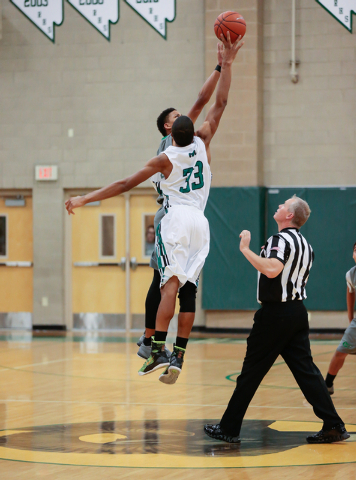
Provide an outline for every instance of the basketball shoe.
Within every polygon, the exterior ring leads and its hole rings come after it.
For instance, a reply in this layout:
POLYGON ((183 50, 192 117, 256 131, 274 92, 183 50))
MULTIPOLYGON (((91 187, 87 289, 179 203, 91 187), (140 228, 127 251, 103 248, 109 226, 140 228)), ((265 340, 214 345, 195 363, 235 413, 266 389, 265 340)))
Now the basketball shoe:
POLYGON ((184 360, 185 349, 178 347, 174 345, 173 351, 170 357, 170 361, 169 365, 164 372, 160 375, 159 379, 162 383, 169 384, 174 384, 177 380, 180 373, 181 373, 184 360))
POLYGON ((149 357, 142 367, 138 372, 140 376, 149 374, 161 368, 165 368, 165 367, 169 366, 170 362, 165 350, 165 341, 156 342, 152 336, 151 347, 151 353, 149 357))
POLYGON ((220 424, 208 424, 204 425, 204 430, 206 434, 212 438, 230 443, 240 443, 241 441, 239 436, 235 436, 235 437, 228 435, 221 430, 220 424))
POLYGON ((321 430, 317 433, 313 435, 307 437, 306 439, 308 443, 318 444, 323 443, 330 443, 342 441, 348 439, 350 436, 346 430, 345 426, 342 423, 333 427, 329 430, 321 430))
POLYGON ((334 394, 334 385, 331 385, 329 388, 327 385, 327 389, 330 395, 334 394))
MULTIPOLYGON (((140 358, 147 359, 148 359, 151 354, 151 345, 146 346, 143 342, 142 342, 138 349, 137 354, 140 358)), ((171 355, 171 353, 165 345, 165 351, 168 357, 168 359, 171 355)))
POLYGON ((139 347, 142 345, 145 338, 145 332, 144 332, 139 339, 136 344, 137 344, 138 348, 139 347))

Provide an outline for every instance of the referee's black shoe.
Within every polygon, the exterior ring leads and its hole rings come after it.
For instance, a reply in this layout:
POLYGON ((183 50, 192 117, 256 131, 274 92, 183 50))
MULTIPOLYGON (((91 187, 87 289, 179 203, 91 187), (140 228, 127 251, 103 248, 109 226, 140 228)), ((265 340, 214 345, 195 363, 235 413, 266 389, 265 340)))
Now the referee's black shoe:
POLYGON ((235 437, 225 434, 221 429, 220 424, 208 424, 204 425, 204 430, 207 435, 212 438, 230 443, 241 443, 240 437, 239 436, 235 436, 235 437))
POLYGON ((308 443, 318 444, 325 443, 330 443, 342 441, 348 439, 350 436, 346 430, 345 426, 342 423, 333 427, 329 430, 322 429, 317 433, 313 435, 307 437, 306 439, 308 443))

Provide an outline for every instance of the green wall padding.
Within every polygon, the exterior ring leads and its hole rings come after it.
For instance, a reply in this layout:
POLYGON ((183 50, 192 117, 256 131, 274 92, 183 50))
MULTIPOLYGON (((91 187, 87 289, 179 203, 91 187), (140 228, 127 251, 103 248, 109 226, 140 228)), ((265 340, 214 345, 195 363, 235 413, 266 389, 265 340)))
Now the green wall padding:
POLYGON ((266 191, 266 213, 267 233, 268 237, 276 232, 276 224, 273 217, 278 205, 295 194, 306 200, 310 206, 312 213, 307 223, 301 228, 301 232, 312 246, 315 253, 315 259, 306 288, 308 298, 305 303, 309 310, 319 310, 323 311, 330 310, 341 311, 346 310, 346 286, 345 275, 347 271, 355 265, 352 256, 352 248, 356 240, 356 187, 346 188, 290 188, 270 189, 266 191))
POLYGON ((250 230, 252 234, 251 248, 256 252, 260 252, 260 248, 264 243, 264 235, 265 189, 257 187, 243 187, 239 188, 212 188, 210 194, 205 213, 210 223, 211 241, 210 252, 204 267, 203 280, 203 308, 209 310, 254 310, 259 306, 256 300, 257 280, 257 275, 256 271, 239 251, 239 234, 244 229, 250 230))

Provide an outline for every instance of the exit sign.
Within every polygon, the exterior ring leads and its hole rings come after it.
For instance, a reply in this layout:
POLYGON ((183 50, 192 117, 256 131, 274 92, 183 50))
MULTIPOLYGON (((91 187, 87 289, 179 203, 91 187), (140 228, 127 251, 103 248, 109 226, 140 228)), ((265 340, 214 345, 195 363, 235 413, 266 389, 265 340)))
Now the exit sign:
POLYGON ((54 181, 58 180, 58 167, 57 165, 47 166, 42 165, 40 166, 36 166, 35 169, 35 177, 37 181, 54 181))

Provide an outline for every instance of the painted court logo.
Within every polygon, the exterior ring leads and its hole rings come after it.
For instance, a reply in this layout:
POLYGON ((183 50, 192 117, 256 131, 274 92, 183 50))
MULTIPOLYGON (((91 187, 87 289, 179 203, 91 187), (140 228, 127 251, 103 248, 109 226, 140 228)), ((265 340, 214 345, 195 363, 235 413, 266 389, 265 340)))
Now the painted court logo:
POLYGON ((140 420, 120 420, 38 426, 0 431, 0 459, 36 463, 90 466, 102 466, 136 468, 157 468, 157 464, 171 469, 190 468, 246 468, 299 465, 317 465, 335 463, 353 463, 356 457, 356 425, 345 425, 351 436, 341 447, 331 449, 324 445, 310 445, 306 443, 306 436, 321 429, 321 423, 265 420, 244 420, 241 433, 242 444, 232 444, 219 442, 206 436, 203 430, 204 423, 216 423, 218 420, 190 420, 184 419, 168 420, 152 418, 140 420))

